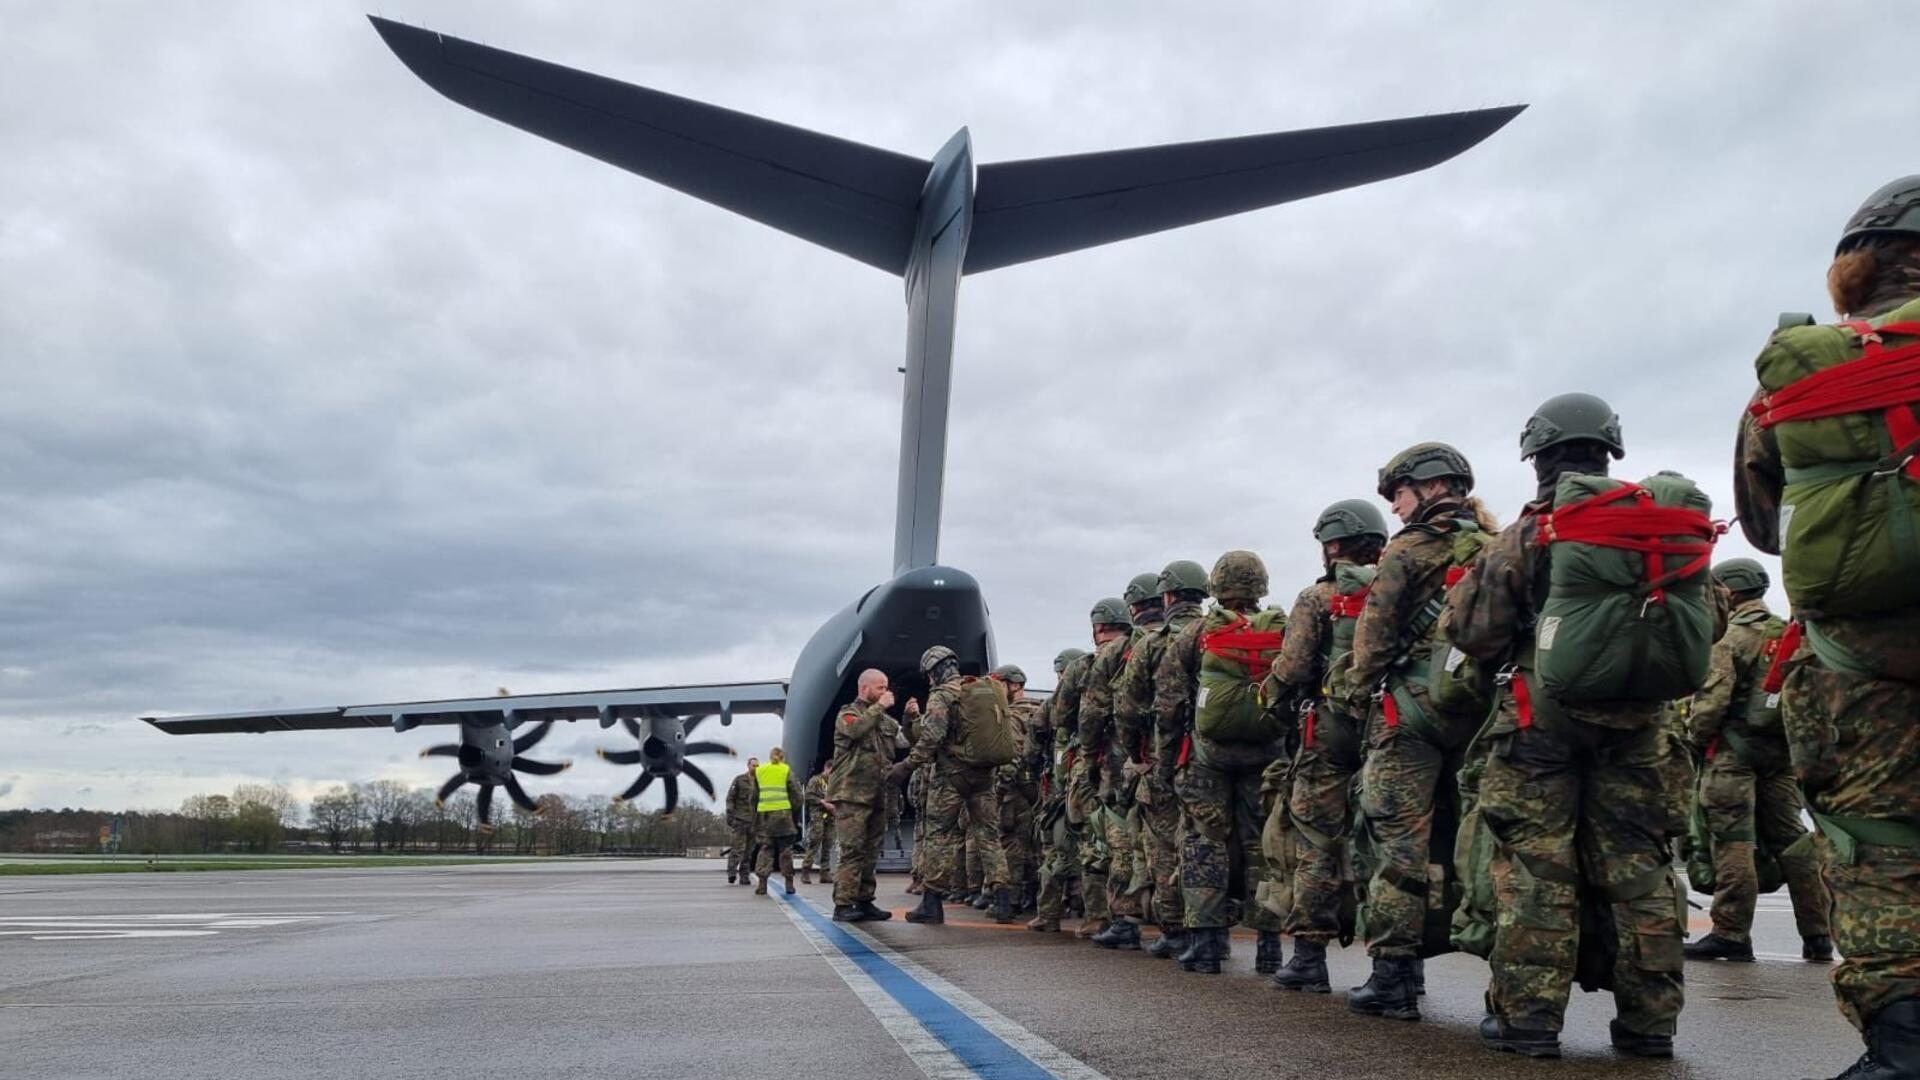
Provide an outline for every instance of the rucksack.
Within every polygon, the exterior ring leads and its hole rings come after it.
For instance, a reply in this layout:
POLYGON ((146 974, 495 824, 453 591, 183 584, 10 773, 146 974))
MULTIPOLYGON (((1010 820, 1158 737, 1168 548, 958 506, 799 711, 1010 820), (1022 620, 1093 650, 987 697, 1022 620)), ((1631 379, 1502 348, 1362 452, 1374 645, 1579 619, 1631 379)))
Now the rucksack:
POLYGON ((949 751, 954 760, 963 765, 977 767, 997 767, 1017 760, 1021 747, 1021 740, 1009 703, 1005 686, 998 679, 964 676, 954 705, 953 730, 949 751))
POLYGON ((1552 510, 1539 516, 1536 540, 1551 551, 1549 592, 1536 624, 1534 668, 1546 693, 1565 702, 1666 701, 1692 693, 1706 680, 1717 621, 1707 569, 1721 528, 1710 519, 1711 501, 1693 482, 1676 473, 1661 472, 1636 484, 1596 475, 1570 474, 1559 479, 1552 510))
MULTIPOLYGON (((1430 703, 1436 711, 1449 716, 1480 720, 1485 718, 1492 708, 1492 685, 1489 676, 1475 660, 1446 641, 1437 615, 1428 633, 1434 642, 1430 655, 1427 683, 1430 703)), ((1446 590, 1429 603, 1444 607, 1448 594, 1466 575, 1482 550, 1492 541, 1492 537, 1476 524, 1468 523, 1454 533, 1451 543, 1451 562, 1445 578, 1446 590)))
POLYGON ((1329 600, 1329 627, 1325 671, 1333 672, 1352 651, 1355 629, 1377 571, 1377 566, 1337 562, 1333 569, 1333 594, 1329 600))
POLYGON ((1774 614, 1755 611, 1751 617, 1738 620, 1738 625, 1760 625, 1764 642, 1757 671, 1751 678, 1751 685, 1745 698, 1744 727, 1751 731, 1771 733, 1781 731, 1781 690, 1779 685, 1784 675, 1785 662, 1791 659, 1799 641, 1799 634, 1789 636, 1789 625, 1774 614))
POLYGON ((1776 438, 1784 471, 1779 530, 1785 587, 1793 609, 1825 616, 1869 614, 1920 606, 1920 408, 1920 301, 1913 301, 1878 319, 1816 327, 1810 317, 1776 331, 1755 363, 1763 394, 1749 407, 1754 425, 1776 438))
MULTIPOLYGON (((1694 891, 1711 896, 1718 890, 1714 854, 1714 840, 1708 827, 1703 797, 1707 770, 1702 770, 1694 790, 1688 822, 1686 858, 1686 875, 1689 887, 1694 891)), ((1764 837, 1755 835, 1754 861, 1759 894, 1769 894, 1778 890, 1785 882, 1779 861, 1779 853, 1767 844, 1764 837)))
POLYGON ((1280 650, 1284 634, 1285 613, 1275 608, 1249 616, 1218 608, 1209 614, 1199 633, 1200 660, 1195 709, 1195 732, 1212 741, 1234 743, 1263 743, 1282 737, 1285 728, 1264 704, 1259 689, 1280 650))

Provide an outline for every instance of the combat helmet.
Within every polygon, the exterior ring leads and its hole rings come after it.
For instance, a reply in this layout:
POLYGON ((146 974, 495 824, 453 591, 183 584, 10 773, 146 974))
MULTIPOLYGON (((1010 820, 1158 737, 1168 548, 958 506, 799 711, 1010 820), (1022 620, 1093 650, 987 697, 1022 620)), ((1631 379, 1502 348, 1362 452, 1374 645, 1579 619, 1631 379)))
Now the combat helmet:
POLYGON ((1889 182, 1869 196, 1850 218, 1836 247, 1836 254, 1843 253, 1866 240, 1896 234, 1920 240, 1920 174, 1889 182))
POLYGON ((1123 601, 1129 606, 1159 599, 1161 593, 1158 587, 1160 575, 1152 572, 1145 572, 1132 577, 1122 595, 1123 601))
POLYGON ((941 645, 937 645, 929 648, 924 652, 920 660, 919 667, 922 675, 931 675, 942 663, 951 662, 957 664, 958 660, 957 654, 951 648, 941 645))
POLYGON ((1568 393, 1553 397, 1538 406, 1527 422, 1519 438, 1522 460, 1529 460, 1548 448, 1577 440, 1595 441, 1604 445, 1615 459, 1624 457, 1625 451, 1619 418, 1610 405, 1597 396, 1583 393, 1568 393))
POLYGON ((997 666, 990 671, 989 675, 1011 685, 1024 686, 1028 680, 1022 668, 1011 663, 997 666))
POLYGON ((1068 648, 1061 651, 1055 658, 1053 664, 1055 674, 1059 675, 1074 660, 1086 655, 1085 650, 1074 648, 1068 648))
POLYGON ((1120 598, 1110 597, 1098 601, 1091 610, 1090 617, 1092 625, 1097 628, 1103 625, 1111 625, 1131 627, 1133 622, 1127 606, 1120 598))
POLYGON ((1161 594, 1185 591, 1196 591, 1206 595, 1209 589, 1207 572, 1199 563, 1189 560, 1176 560, 1168 564, 1158 577, 1156 587, 1161 594))
POLYGON ((1450 445, 1439 442, 1423 442, 1410 447, 1395 455, 1378 473, 1378 493, 1383 499, 1392 500, 1394 488, 1404 483, 1444 478, 1455 478, 1462 481, 1469 492, 1473 488, 1474 479, 1470 464, 1464 454, 1450 445))
POLYGON ((1258 601, 1266 595, 1269 585, 1268 574, 1263 562, 1255 553, 1243 550, 1234 550, 1223 554, 1216 562, 1209 578, 1209 585, 1213 596, 1221 600, 1258 601))
POLYGON ((1735 594, 1764 591, 1770 586, 1770 578, 1764 566, 1754 558, 1736 557, 1721 562, 1712 568, 1712 577, 1729 591, 1735 594))
POLYGON ((1350 499, 1337 502, 1323 510, 1313 527, 1313 537, 1322 544, 1338 540, 1370 535, 1385 540, 1389 533, 1383 513, 1368 500, 1350 499))

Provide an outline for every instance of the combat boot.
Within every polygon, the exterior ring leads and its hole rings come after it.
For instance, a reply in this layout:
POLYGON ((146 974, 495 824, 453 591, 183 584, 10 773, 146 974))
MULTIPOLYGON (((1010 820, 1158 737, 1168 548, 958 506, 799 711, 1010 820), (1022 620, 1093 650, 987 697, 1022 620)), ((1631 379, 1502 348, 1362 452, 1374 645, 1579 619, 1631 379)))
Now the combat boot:
POLYGON ((1834 959, 1835 954, 1830 936, 1819 935, 1803 938, 1803 960, 1820 963, 1831 963, 1834 959))
POLYGON ((1733 962, 1753 962, 1755 958, 1751 943, 1735 942, 1712 932, 1698 941, 1688 943, 1683 947, 1684 958, 1692 960, 1725 960, 1733 962))
POLYGON ((727 883, 731 885, 736 883, 737 875, 730 872, 727 877, 727 883))
POLYGON ((1283 962, 1283 947, 1280 934, 1276 931, 1258 931, 1256 942, 1255 971, 1259 974, 1273 975, 1279 971, 1283 962))
POLYGON ((1036 917, 1026 923, 1026 928, 1033 932, 1056 933, 1061 930, 1059 918, 1050 918, 1043 915, 1036 915, 1036 917))
POLYGON ((918 924, 944 924, 944 916, 941 891, 929 886, 923 889, 920 906, 906 915, 906 921, 918 924))
POLYGON ((1920 1075, 1920 999, 1909 998, 1885 1006, 1874 1015, 1865 1032, 1866 1052, 1851 1066, 1833 1080, 1906 1080, 1920 1075))
POLYGON ((1023 913, 1028 912, 1037 912, 1037 906, 1040 887, 1038 881, 1031 881, 1025 884, 1023 896, 1019 910, 1023 913))
POLYGON ((1294 956, 1273 975, 1272 981, 1278 988, 1317 993, 1330 993, 1330 983, 1326 960, 1326 945, 1322 942, 1296 939, 1294 956))
POLYGON ((1230 957, 1229 927, 1192 929, 1188 936, 1195 941, 1190 950, 1193 960, 1180 963, 1184 971, 1203 974, 1220 974, 1221 963, 1230 957))
POLYGON ((1170 959, 1177 957, 1188 946, 1188 935, 1184 929, 1163 927, 1160 936, 1146 948, 1147 954, 1155 958, 1170 959))
POLYGON ((768 887, 769 875, 757 875, 757 884, 754 890, 754 895, 767 895, 768 887))
POLYGON ((840 922, 852 922, 865 921, 868 917, 864 909, 858 905, 837 905, 832 914, 832 920, 840 922))
POLYGON ((1420 1019, 1416 993, 1412 982, 1414 959, 1406 957, 1374 957, 1372 974, 1367 982, 1350 992, 1349 1009, 1356 1013, 1400 1020, 1416 1021, 1420 1019))
POLYGON ((1110 925, 1109 920, 1103 918, 1085 919, 1075 933, 1075 937, 1083 940, 1092 938, 1108 929, 1110 925))
POLYGON ((1112 921, 1107 930, 1092 939, 1093 944, 1102 948, 1126 951, 1138 951, 1141 947, 1139 923, 1126 917, 1112 921))
POLYGON ((783 876, 785 890, 786 894, 791 895, 795 894, 795 882, 793 874, 788 873, 783 876))
POLYGON ((1609 1028, 1611 1044, 1616 1050, 1631 1056, 1647 1058, 1671 1058, 1673 1054, 1673 1041, 1670 1035, 1636 1033, 1625 1028, 1618 1019, 1610 1020, 1609 1028))
POLYGON ((863 900, 856 905, 864 914, 864 921, 886 921, 891 919, 892 913, 875 905, 871 900, 863 900))
POLYGON ((991 917, 996 924, 1008 924, 1014 921, 1013 904, 1011 890, 1005 886, 994 889, 991 904, 991 917))
POLYGON ((971 895, 969 903, 975 910, 987 910, 993 906, 994 899, 990 890, 982 889, 971 895))
MULTIPOLYGON (((1479 1025, 1479 1033, 1482 1044, 1491 1049, 1532 1058, 1560 1058, 1561 1050, 1558 1033, 1548 1030, 1512 1027, 1493 1015, 1486 1015, 1479 1025)), ((1619 1045, 1617 1035, 1615 1045, 1619 1045)))
POLYGON ((805 884, 812 884, 812 867, 803 867, 800 873, 800 883, 805 884))
POLYGON ((1416 997, 1425 995, 1426 991, 1424 958, 1417 958, 1413 960, 1411 980, 1416 997))

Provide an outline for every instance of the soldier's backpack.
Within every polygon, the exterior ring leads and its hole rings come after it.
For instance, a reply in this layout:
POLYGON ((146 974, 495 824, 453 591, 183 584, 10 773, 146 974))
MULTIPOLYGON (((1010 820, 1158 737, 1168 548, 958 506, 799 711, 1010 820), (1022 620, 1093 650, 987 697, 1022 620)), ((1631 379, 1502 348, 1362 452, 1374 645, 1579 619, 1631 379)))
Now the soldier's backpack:
POLYGON ((1710 519, 1711 502, 1690 479, 1663 471, 1636 484, 1596 475, 1569 474, 1559 480, 1552 510, 1538 518, 1537 540, 1551 551, 1549 592, 1536 624, 1534 670, 1548 695, 1565 702, 1665 701, 1693 693, 1706 678, 1717 621, 1707 569, 1720 528, 1710 519))
POLYGON ((1195 709, 1195 733, 1221 743, 1264 743, 1283 736, 1285 726, 1263 701, 1259 689, 1281 648, 1286 613, 1274 608, 1251 616, 1218 608, 1209 614, 1199 633, 1200 660, 1195 709))
POLYGON ((1335 670, 1352 651, 1356 625, 1377 572, 1376 566, 1339 563, 1334 566, 1333 579, 1334 592, 1329 601, 1329 627, 1325 669, 1329 672, 1335 670))
POLYGON ((1021 750, 1021 739, 1009 703, 1005 685, 995 678, 964 677, 956 697, 949 753, 958 764, 975 767, 1001 766, 1016 760, 1021 750))
POLYGON ((1737 625, 1759 625, 1764 643, 1756 670, 1750 676, 1750 685, 1744 699, 1745 710, 1741 726, 1750 731, 1776 733, 1781 730, 1781 683, 1785 673, 1785 663, 1792 658, 1800 639, 1799 633, 1789 636, 1789 624, 1773 614, 1757 610, 1732 620, 1737 625))
MULTIPOLYGON (((1433 640, 1427 677, 1428 698, 1435 710, 1447 716, 1465 718, 1478 723, 1491 712, 1493 691, 1490 675, 1476 661, 1446 641, 1436 613, 1429 628, 1429 635, 1433 640)), ((1469 523, 1453 534, 1450 552, 1451 562, 1445 578, 1446 590, 1428 602, 1443 612, 1448 592, 1463 579, 1480 553, 1493 538, 1477 525, 1469 523)))
POLYGON ((1779 528, 1785 587, 1793 609, 1825 616, 1860 615, 1920 606, 1920 303, 1917 299, 1876 320, 1816 327, 1810 317, 1786 318, 1755 362, 1762 392, 1750 408, 1753 424, 1776 438, 1784 471, 1779 528))
MULTIPOLYGON (((1695 788, 1688 822, 1686 872, 1687 881, 1692 890, 1711 896, 1718 890, 1714 854, 1714 839, 1708 827, 1704 802, 1706 770, 1703 770, 1695 788)), ((1759 892, 1763 894, 1773 893, 1783 886, 1784 879, 1779 860, 1780 853, 1768 845, 1757 835, 1747 838, 1755 841, 1754 860, 1759 892)))

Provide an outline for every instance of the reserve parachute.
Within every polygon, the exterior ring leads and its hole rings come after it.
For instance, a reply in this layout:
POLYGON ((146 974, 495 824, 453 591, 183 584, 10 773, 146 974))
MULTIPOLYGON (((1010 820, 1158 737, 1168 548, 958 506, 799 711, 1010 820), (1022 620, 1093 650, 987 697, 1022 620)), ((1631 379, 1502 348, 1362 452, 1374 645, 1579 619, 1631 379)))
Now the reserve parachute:
POLYGON ((1021 740, 1004 683, 994 678, 964 677, 956 696, 950 754, 961 765, 973 767, 998 767, 1015 761, 1020 754, 1021 740))
POLYGON ((1211 741, 1235 743, 1261 743, 1281 737, 1283 730, 1261 699, 1259 687, 1282 648, 1285 613, 1277 609, 1263 611, 1251 617, 1221 608, 1210 613, 1200 632, 1199 685, 1195 702, 1195 732, 1211 741))

